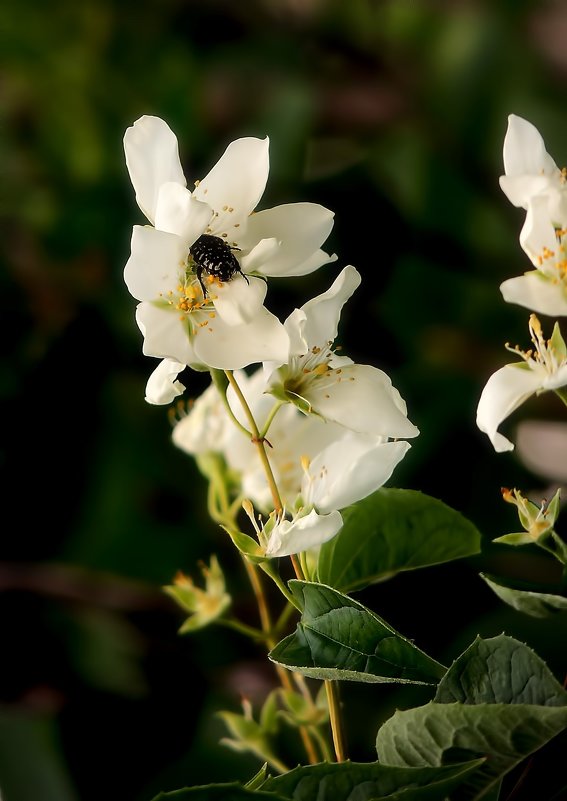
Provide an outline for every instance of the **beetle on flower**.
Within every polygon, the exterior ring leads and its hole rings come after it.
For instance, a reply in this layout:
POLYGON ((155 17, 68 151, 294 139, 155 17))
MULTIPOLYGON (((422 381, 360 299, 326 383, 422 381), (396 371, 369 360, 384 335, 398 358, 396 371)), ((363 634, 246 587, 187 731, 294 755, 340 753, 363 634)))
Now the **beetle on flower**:
POLYGON ((124 143, 126 161, 138 204, 152 225, 134 225, 130 255, 123 274, 130 293, 139 301, 136 318, 144 337, 144 354, 196 367, 238 369, 258 361, 283 358, 288 348, 288 335, 279 320, 265 308, 266 278, 305 275, 334 259, 320 248, 333 226, 333 214, 322 206, 310 203, 287 204, 252 214, 265 190, 269 169, 269 140, 246 137, 232 142, 212 170, 189 191, 180 161, 177 139, 167 124, 158 117, 144 116, 125 132, 124 143))

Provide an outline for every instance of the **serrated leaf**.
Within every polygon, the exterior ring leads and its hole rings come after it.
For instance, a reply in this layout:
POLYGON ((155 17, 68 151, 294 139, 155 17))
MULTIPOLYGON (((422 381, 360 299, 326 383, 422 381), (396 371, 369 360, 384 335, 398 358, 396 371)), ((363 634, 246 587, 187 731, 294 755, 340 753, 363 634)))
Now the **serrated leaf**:
POLYGON ((553 675, 543 660, 528 646, 504 634, 489 639, 477 638, 474 643, 455 660, 439 683, 434 700, 438 703, 450 703, 457 702, 465 704, 498 703, 550 706, 567 706, 567 693, 553 675))
POLYGON ((161 793, 151 801, 290 801, 284 796, 278 795, 261 791, 253 791, 246 789, 237 783, 228 783, 204 785, 180 789, 175 791, 161 793))
POLYGON ((540 748, 567 727, 567 708, 516 704, 442 704, 431 702, 425 706, 395 713, 379 730, 377 738, 377 750, 380 761, 386 764, 402 766, 439 766, 457 758, 461 761, 465 758, 486 757, 486 761, 452 796, 452 801, 486 801, 501 778, 528 756, 540 748))
POLYGON ((428 656, 400 634, 374 613, 356 601, 328 586, 316 583, 292 580, 289 585, 303 612, 295 633, 282 640, 268 655, 271 660, 301 674, 318 679, 347 680, 376 683, 392 682, 424 684, 436 684, 445 672, 445 667, 428 656))
POLYGON ((560 595, 515 588, 502 583, 502 579, 480 573, 480 576, 502 601, 518 611, 536 618, 545 618, 561 613, 567 612, 567 598, 560 595))
POLYGON ((383 488, 341 512, 344 520, 343 528, 334 538, 320 548, 318 563, 318 580, 345 592, 351 592, 390 577, 398 572, 421 568, 470 556, 479 552, 481 537, 476 527, 458 512, 439 500, 414 490, 383 488))
POLYGON ((432 768, 401 768, 375 763, 363 763, 345 762, 338 764, 325 763, 298 767, 279 777, 271 778, 264 784, 263 789, 279 793, 295 801, 365 801, 380 801, 384 799, 391 801, 441 801, 482 764, 483 760, 477 760, 470 763, 432 768))

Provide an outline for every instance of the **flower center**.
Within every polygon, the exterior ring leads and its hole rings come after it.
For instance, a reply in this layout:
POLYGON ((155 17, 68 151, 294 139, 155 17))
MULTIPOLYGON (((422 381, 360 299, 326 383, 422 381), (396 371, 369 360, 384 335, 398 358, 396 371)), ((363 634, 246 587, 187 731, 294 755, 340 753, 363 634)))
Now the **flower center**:
POLYGON ((506 343, 506 348, 520 356, 531 368, 543 367, 549 375, 556 373, 567 361, 563 352, 559 352, 551 338, 546 341, 543 335, 541 325, 536 315, 532 313, 529 320, 529 329, 534 348, 526 351, 521 350, 518 346, 512 347, 506 343))
POLYGON ((216 317, 216 313, 213 302, 216 298, 216 294, 211 294, 211 290, 216 286, 220 286, 222 282, 216 276, 210 275, 203 276, 203 281, 207 291, 204 291, 203 283, 197 278, 191 256, 188 256, 187 260, 181 263, 176 288, 165 293, 160 293, 157 305, 166 304, 171 310, 180 313, 180 319, 190 324, 194 331, 201 327, 206 327, 210 321, 216 317))
POLYGON ((331 347, 332 342, 328 342, 324 347, 313 346, 306 354, 291 356, 289 367, 290 379, 285 382, 285 389, 300 394, 313 382, 317 380, 318 384, 336 374, 340 374, 341 370, 333 370, 329 364, 333 354, 331 347))

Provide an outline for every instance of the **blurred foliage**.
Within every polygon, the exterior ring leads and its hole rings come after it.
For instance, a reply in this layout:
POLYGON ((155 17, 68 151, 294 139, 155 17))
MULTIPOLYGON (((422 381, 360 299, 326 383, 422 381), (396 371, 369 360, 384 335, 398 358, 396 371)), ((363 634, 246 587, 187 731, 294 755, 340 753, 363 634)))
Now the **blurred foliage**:
MULTIPOLYGON (((349 356, 389 370, 422 433, 395 475, 395 485, 427 491, 471 518, 487 538, 482 558, 405 575, 366 591, 361 599, 441 661, 454 657, 477 634, 507 633, 528 641, 556 672, 564 670, 557 625, 527 620, 493 597, 476 572, 539 571, 538 555, 512 555, 489 541, 514 528, 514 514, 500 501, 500 485, 545 492, 545 481, 529 473, 514 454, 496 455, 474 424, 476 403, 489 373, 506 362, 505 341, 527 344, 527 311, 503 304, 498 283, 528 268, 516 238, 523 221, 500 192, 501 150, 509 112, 524 116, 538 126, 559 165, 566 161, 567 9, 561 2, 413 0, 162 0, 4 1, 0 15, 0 44, 4 62, 0 83, 0 192, 1 463, 5 516, 0 575, 3 646, 0 721, 0 787, 5 801, 93 801, 111 795, 129 801, 146 801, 159 791, 191 783, 249 777, 258 765, 217 745, 224 732, 214 712, 223 707, 238 710, 241 693, 260 703, 274 683, 271 665, 236 634, 206 630, 187 638, 178 637, 179 612, 161 590, 179 569, 194 575, 197 561, 217 552, 239 611, 256 625, 245 577, 233 549, 206 515, 203 481, 191 461, 172 447, 167 412, 143 403, 145 380, 155 364, 142 356, 132 300, 121 279, 132 225, 141 221, 125 167, 121 142, 124 130, 143 114, 161 115, 176 132, 188 176, 202 177, 231 140, 241 135, 271 136, 271 174, 262 207, 302 200, 322 203, 337 213, 329 248, 361 271, 364 285, 342 315, 341 339, 349 356), (399 607, 400 586, 417 599, 415 607, 399 607)), ((371 759, 375 729, 397 707, 419 703, 421 689, 344 687, 345 702, 357 724, 349 733, 352 758, 371 759)), ((332 264, 311 276, 271 285, 268 303, 281 315, 327 288, 338 269, 332 264)), ((515 416, 560 417, 559 401, 545 395, 515 416)), ((205 387, 203 375, 192 373, 184 381, 195 396, 205 387)))

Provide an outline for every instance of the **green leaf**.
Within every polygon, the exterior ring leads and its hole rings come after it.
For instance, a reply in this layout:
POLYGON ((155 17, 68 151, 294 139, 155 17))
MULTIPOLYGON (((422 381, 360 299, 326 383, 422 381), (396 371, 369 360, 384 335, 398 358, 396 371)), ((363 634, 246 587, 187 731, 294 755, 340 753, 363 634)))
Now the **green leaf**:
POLYGON ((303 612, 295 633, 282 640, 268 655, 271 660, 291 670, 313 678, 367 682, 392 682, 426 684, 435 684, 443 675, 446 669, 415 646, 374 613, 356 601, 323 584, 292 580, 289 585, 303 612))
POLYGON ((517 532, 503 535, 493 540, 494 543, 507 544, 513 546, 530 545, 534 545, 534 539, 528 532, 517 532))
POLYGON ((567 611, 567 598, 560 595, 515 588, 502 583, 503 580, 480 572, 480 576, 502 601, 520 612, 539 618, 543 618, 567 611))
POLYGON ((290 801, 284 796, 258 791, 252 791, 235 782, 228 783, 204 785, 181 789, 170 792, 162 792, 151 801, 263 801, 290 801))
POLYGON ((264 549, 260 546, 258 542, 248 535, 238 530, 222 526, 222 527, 229 535, 237 549, 243 554, 252 562, 256 564, 266 561, 264 553, 264 549))
POLYGON ((268 767, 268 763, 266 761, 253 777, 247 781, 245 785, 244 784, 245 789, 252 790, 260 789, 269 775, 268 767))
POLYGON ((268 779, 262 788, 268 791, 278 792, 295 801, 359 801, 379 801, 386 798, 390 801, 441 801, 485 761, 477 760, 470 763, 432 768, 401 768, 375 763, 361 763, 345 762, 338 764, 325 763, 298 767, 282 776, 268 779))
POLYGON ((453 801, 470 801, 489 798, 495 786, 505 774, 567 727, 567 708, 518 704, 442 704, 431 702, 422 707, 396 712, 380 729, 377 736, 377 748, 379 760, 386 764, 402 766, 438 766, 449 763, 453 760, 486 756, 486 761, 452 797, 453 801))
POLYGON ((383 488, 343 511, 344 524, 339 534, 321 547, 318 562, 318 580, 345 592, 351 592, 390 577, 398 572, 429 566, 473 555, 479 552, 481 537, 476 527, 458 512, 441 501, 417 491, 411 490, 383 488))
POLYGON ((505 634, 489 639, 477 638, 473 644, 455 660, 439 683, 434 701, 440 703, 459 702, 465 704, 499 703, 512 704, 525 704, 547 706, 567 706, 567 693, 553 675, 543 660, 528 646, 505 634))

